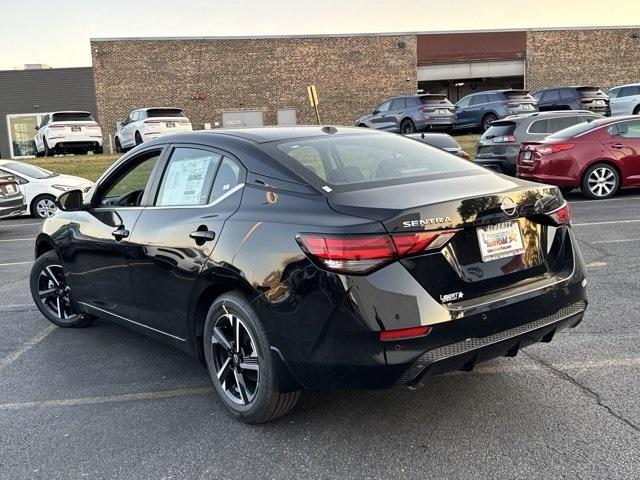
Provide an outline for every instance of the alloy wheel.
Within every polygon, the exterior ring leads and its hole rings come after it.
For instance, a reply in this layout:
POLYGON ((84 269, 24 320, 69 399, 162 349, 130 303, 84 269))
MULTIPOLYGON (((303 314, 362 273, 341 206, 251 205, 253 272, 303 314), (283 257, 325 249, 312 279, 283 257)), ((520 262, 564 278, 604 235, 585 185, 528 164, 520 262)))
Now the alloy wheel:
POLYGON ((259 359, 254 338, 243 322, 237 315, 228 312, 218 318, 214 326, 211 338, 211 342, 216 378, 228 398, 236 404, 243 405, 251 403, 257 394, 259 379, 259 359))
POLYGON ((56 318, 62 320, 68 320, 76 316, 76 313, 71 300, 71 291, 69 286, 67 285, 62 266, 60 265, 46 265, 39 275, 38 282, 38 295, 40 300, 47 311, 56 318))
POLYGON ((614 172, 610 169, 606 167, 600 167, 593 170, 588 178, 588 188, 593 195, 597 197, 605 197, 610 195, 616 188, 616 178, 614 172))
POLYGON ((49 218, 54 215, 57 209, 54 201, 48 198, 44 198, 39 200, 36 204, 36 212, 40 218, 49 218))

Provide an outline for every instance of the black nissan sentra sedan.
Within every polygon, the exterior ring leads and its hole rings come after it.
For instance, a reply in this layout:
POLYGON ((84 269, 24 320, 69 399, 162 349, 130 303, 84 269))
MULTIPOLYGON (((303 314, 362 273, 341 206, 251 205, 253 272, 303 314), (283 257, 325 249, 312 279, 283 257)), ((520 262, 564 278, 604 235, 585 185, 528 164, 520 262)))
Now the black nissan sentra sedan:
POLYGON ((499 356, 513 356, 532 343, 551 340, 557 331, 580 323, 587 305, 585 270, 570 224, 570 211, 558 188, 502 176, 444 151, 398 135, 356 128, 289 127, 196 132, 164 137, 136 147, 107 170, 84 199, 81 191, 65 192, 58 200, 60 212, 46 221, 35 245, 36 261, 31 274, 31 290, 37 306, 50 321, 65 327, 86 327, 96 318, 111 320, 174 345, 205 362, 220 400, 236 418, 249 423, 266 422, 292 409, 301 389, 374 388, 418 384, 428 376, 452 370, 472 370, 477 363, 499 356))

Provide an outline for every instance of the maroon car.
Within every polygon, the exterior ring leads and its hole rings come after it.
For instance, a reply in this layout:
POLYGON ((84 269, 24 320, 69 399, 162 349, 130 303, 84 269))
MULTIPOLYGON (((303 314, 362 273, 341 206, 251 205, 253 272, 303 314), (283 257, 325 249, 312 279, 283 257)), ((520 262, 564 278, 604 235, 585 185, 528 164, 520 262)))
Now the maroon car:
POLYGON ((597 199, 611 198, 620 188, 640 186, 640 116, 628 116, 603 119, 589 123, 579 124, 560 131, 539 142, 526 142, 522 144, 517 163, 517 177, 555 185, 566 191, 579 188, 586 197, 597 199))

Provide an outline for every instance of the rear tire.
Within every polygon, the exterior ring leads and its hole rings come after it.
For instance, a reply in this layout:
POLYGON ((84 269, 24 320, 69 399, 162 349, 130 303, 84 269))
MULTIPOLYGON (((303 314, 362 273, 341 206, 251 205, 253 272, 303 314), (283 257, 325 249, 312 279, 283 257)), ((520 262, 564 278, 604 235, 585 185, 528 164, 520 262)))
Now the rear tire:
POLYGON ((50 149, 46 140, 47 139, 43 139, 43 148, 44 146, 43 156, 46 157, 52 156, 53 154, 52 150, 50 149))
POLYGON ((405 134, 411 134, 416 133, 417 130, 414 122, 410 119, 406 119, 401 122, 400 129, 400 133, 404 135, 405 134))
POLYGON ((41 313, 50 321, 59 326, 69 328, 79 328, 88 326, 94 321, 95 317, 80 312, 74 299, 71 290, 66 281, 62 264, 59 257, 55 251, 49 251, 38 258, 33 265, 30 276, 30 288, 33 299, 41 313))
POLYGON ((204 329, 203 342, 206 363, 218 397, 232 416, 241 421, 250 424, 264 423, 275 419, 289 412, 296 405, 301 391, 283 392, 278 389, 276 366, 264 326, 256 313, 243 296, 236 292, 230 292, 218 297, 209 309, 204 329))
POLYGON ((123 153, 124 151, 121 144, 120 139, 117 137, 115 137, 115 149, 116 153, 123 153))
POLYGON ((482 121, 481 129, 482 127, 482 132, 486 132, 490 127, 493 122, 497 120, 497 117, 493 114, 486 114, 482 121))
POLYGON ((633 115, 639 115, 640 113, 640 105, 638 105, 634 108, 633 113, 633 115))
POLYGON ((591 199, 605 199, 614 196, 620 187, 620 177, 616 169, 610 165, 603 163, 598 163, 588 168, 583 177, 581 184, 581 191, 584 196, 591 199))

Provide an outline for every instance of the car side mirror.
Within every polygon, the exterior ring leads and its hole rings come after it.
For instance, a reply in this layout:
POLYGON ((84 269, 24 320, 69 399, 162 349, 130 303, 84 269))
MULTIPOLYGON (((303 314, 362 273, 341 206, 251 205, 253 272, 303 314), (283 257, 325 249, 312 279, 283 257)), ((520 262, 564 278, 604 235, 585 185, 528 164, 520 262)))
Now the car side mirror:
POLYGON ((371 114, 374 115, 378 114, 379 112, 380 114, 380 111, 376 109, 374 110, 373 110, 371 114))
POLYGON ((117 128, 120 128, 124 126, 125 124, 125 122, 123 121, 118 121, 116 125, 117 125, 117 128))
POLYGON ((84 201, 83 192, 78 189, 74 189, 66 192, 62 194, 57 198, 56 203, 57 207, 62 211, 78 211, 83 210, 84 206, 84 201))

